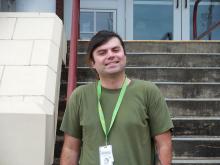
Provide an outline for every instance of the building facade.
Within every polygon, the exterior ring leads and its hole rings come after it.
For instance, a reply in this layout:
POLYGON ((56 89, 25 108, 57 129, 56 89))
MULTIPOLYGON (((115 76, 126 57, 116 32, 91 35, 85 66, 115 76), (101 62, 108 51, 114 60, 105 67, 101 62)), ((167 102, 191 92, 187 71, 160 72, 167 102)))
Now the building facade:
MULTIPOLYGON (((80 38, 85 39, 89 38, 96 32, 101 29, 107 29, 117 31, 125 40, 159 40, 169 38, 167 39, 180 40, 193 40, 193 14, 196 0, 80 0, 80 38)), ((220 21, 220 0, 203 0, 198 4, 197 13, 197 31, 198 35, 209 30, 210 27, 220 21)), ((71 11, 71 0, 65 0, 64 9, 65 24, 67 29, 66 31, 69 32, 71 11)), ((220 40, 220 27, 219 25, 208 35, 202 38, 203 39, 220 40)))
MULTIPOLYGON (((80 0, 80 39, 89 39, 93 34, 102 29, 112 30, 118 33, 126 40, 161 40, 165 39, 176 40, 190 40, 195 39, 193 36, 193 30, 197 32, 197 37, 205 32, 205 36, 200 38, 203 40, 220 40, 220 0, 199 0, 198 7, 196 8, 196 3, 198 0, 80 0), (196 21, 194 15, 196 12, 196 21), (195 23, 197 27, 195 30, 195 23)), ((44 12, 56 12, 56 3, 59 5, 55 0, 32 0, 28 1, 24 0, 0 0, 0 5, 1 11, 6 11, 27 12, 31 11, 44 12)), ((63 10, 65 27, 68 39, 70 38, 72 2, 72 0, 64 0, 63 10)))

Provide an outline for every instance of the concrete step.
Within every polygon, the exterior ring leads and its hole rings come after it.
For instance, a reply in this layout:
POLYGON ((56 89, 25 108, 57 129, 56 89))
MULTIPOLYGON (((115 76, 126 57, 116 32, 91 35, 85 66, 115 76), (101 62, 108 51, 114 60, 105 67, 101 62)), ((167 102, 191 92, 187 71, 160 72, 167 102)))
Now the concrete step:
MULTIPOLYGON (((220 138, 218 137, 210 137, 206 136, 208 137, 174 137, 172 138, 173 144, 173 156, 176 157, 190 157, 188 158, 195 157, 201 158, 204 157, 209 158, 216 157, 220 157, 220 138)), ((55 151, 55 157, 58 158, 59 158, 61 151, 63 143, 63 136, 57 136, 56 140, 55 151)))
MULTIPOLYGON (((219 67, 215 68, 172 68, 168 67, 162 68, 155 67, 157 68, 135 67, 130 67, 126 69, 126 73, 129 78, 133 78, 149 80, 149 81, 172 82, 220 82, 220 69, 219 67)), ((79 67, 77 73, 78 77, 78 81, 85 82, 94 81, 95 73, 90 69, 86 67, 79 67)))
MULTIPOLYGON (((125 41, 125 45, 127 53, 136 52, 140 52, 161 53, 159 52, 166 53, 219 53, 220 51, 220 41, 125 41)), ((78 52, 86 52, 88 45, 88 41, 79 41, 78 44, 78 52)))
POLYGON ((57 120, 57 129, 58 127, 56 134, 58 136, 63 136, 63 133, 64 132, 60 131, 61 121, 62 123, 63 114, 61 115, 60 113, 57 120))
POLYGON ((65 110, 66 106, 66 96, 66 95, 59 98, 59 102, 58 109, 60 114, 63 114, 65 110))
POLYGON ((64 139, 63 136, 56 136, 56 140, 54 153, 54 157, 56 158, 60 158, 61 153, 64 139))
POLYGON ((206 99, 203 100, 199 99, 166 99, 170 112, 172 117, 207 117, 205 116, 214 117, 219 117, 220 115, 220 109, 219 111, 220 104, 220 100, 216 100, 206 99))
MULTIPOLYGON (((180 53, 137 53, 133 52, 135 53, 127 53, 127 66, 130 67, 145 67, 195 67, 220 67, 220 53, 207 53, 203 54, 199 53, 198 54, 192 53, 184 53, 186 54, 180 53)), ((84 53, 78 53, 78 66, 83 67, 89 66, 86 63, 86 54, 84 53)))
POLYGON ((173 118, 174 128, 173 135, 176 136, 220 136, 220 118, 218 117, 183 117, 179 118, 173 118))
MULTIPOLYGON (((211 116, 215 117, 220 116, 220 110, 219 112, 220 102, 220 98, 174 98, 166 98, 167 103, 172 117, 192 116, 196 116, 200 117, 211 116)), ((62 83, 60 92, 59 107, 59 112, 64 112, 66 104, 66 91, 67 87, 66 83, 62 83)), ((217 91, 219 91, 219 88, 216 88, 217 91)), ((191 92, 189 93, 193 93, 195 92, 191 92)), ((192 91, 194 91, 193 88, 192 91)))
MULTIPOLYGON (((174 125, 173 135, 176 136, 220 136, 220 118, 218 117, 183 117, 179 118, 172 118, 174 125)), ((58 118, 57 126, 59 129, 62 121, 62 117, 60 115, 58 118)), ((58 136, 62 136, 64 134, 59 130, 57 130, 57 134, 58 136)))
MULTIPOLYGON (((192 157, 194 158, 184 157, 173 157, 172 161, 172 165, 219 165, 220 163, 220 158, 200 158, 192 157)), ((60 165, 60 160, 59 158, 55 158, 54 161, 53 165, 60 165)))
MULTIPOLYGON (((176 136, 220 136, 220 119, 216 117, 217 118, 209 117, 203 117, 205 118, 199 117, 201 118, 197 117, 183 118, 172 118, 174 125, 173 135, 176 136)), ((60 128, 61 123, 62 121, 62 117, 60 116, 58 117, 57 128, 60 128)), ((61 136, 63 135, 63 131, 62 133, 59 129, 57 131, 57 136, 61 136)))
POLYGON ((173 165, 219 165, 220 163, 220 157, 208 157, 210 158, 204 157, 173 157, 172 164, 173 165))
POLYGON ((199 137, 193 136, 189 137, 189 136, 187 137, 173 137, 173 156, 178 157, 205 157, 209 158, 214 157, 220 157, 220 139, 219 137, 215 137, 209 136, 205 137, 197 136, 199 137))
POLYGON ((163 94, 166 98, 220 98, 220 83, 214 84, 204 84, 200 83, 186 84, 182 83, 176 84, 175 83, 171 84, 167 83, 168 84, 157 84, 163 94))
MULTIPOLYGON (((164 82, 155 82, 162 90, 165 96, 171 92, 169 91, 175 91, 170 95, 174 97, 168 98, 166 99, 172 116, 174 117, 189 116, 220 116, 220 113, 219 109, 220 105, 219 92, 219 84, 217 83, 179 83, 173 82, 175 83, 168 82, 162 83, 164 82), (212 92, 208 93, 209 96, 215 94, 213 93, 218 93, 214 95, 217 99, 210 99, 206 98, 194 99, 191 98, 199 98, 198 95, 199 96, 206 95, 208 91, 204 89, 209 89, 210 86, 212 92), (185 90, 183 89, 188 89, 188 91, 184 94, 183 94, 185 90), (173 95, 174 92, 180 95, 173 95), (177 91, 173 90, 177 88, 177 91), (198 91, 202 91, 203 92, 198 92, 198 91), (202 87, 205 86, 205 88, 202 87)), ((66 104, 66 96, 67 84, 66 80, 62 79, 61 85, 60 96, 59 111, 62 112, 64 111, 66 104)), ((88 82, 78 82, 78 85, 86 84, 88 82)))
MULTIPOLYGON (((160 89, 164 96, 168 98, 220 98, 220 83, 192 83, 194 84, 188 83, 172 83, 166 82, 168 83, 156 83, 156 84, 160 89)), ((62 96, 65 96, 66 95, 67 87, 67 82, 62 82, 60 92, 62 96)), ((87 84, 86 83, 86 82, 78 82, 77 85, 87 84)))

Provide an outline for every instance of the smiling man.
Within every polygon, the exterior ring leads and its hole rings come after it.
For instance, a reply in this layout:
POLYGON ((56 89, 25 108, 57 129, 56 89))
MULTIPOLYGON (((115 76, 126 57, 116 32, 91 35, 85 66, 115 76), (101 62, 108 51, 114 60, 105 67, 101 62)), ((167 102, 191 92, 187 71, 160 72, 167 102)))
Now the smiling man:
POLYGON ((148 81, 138 80, 127 77, 125 73, 126 59, 125 46, 120 36, 114 32, 106 31, 100 31, 90 41, 87 52, 90 65, 97 73, 99 80, 96 82, 81 86, 75 89, 67 103, 66 109, 60 130, 64 131, 64 143, 61 156, 61 165, 143 165, 151 165, 155 164, 170 165, 172 157, 172 147, 170 130, 173 126, 165 100, 157 87, 152 83, 148 81))

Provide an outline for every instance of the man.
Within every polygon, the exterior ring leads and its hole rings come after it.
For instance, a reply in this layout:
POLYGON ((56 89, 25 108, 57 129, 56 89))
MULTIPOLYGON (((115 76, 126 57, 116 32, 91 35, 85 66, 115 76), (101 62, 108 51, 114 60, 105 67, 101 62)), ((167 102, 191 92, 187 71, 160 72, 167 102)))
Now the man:
POLYGON ((131 79, 127 78, 125 73, 126 57, 124 44, 120 36, 113 32, 105 31, 99 31, 91 40, 88 47, 88 56, 90 65, 96 72, 100 80, 97 82, 78 87, 73 93, 68 101, 63 121, 60 129, 64 132, 64 143, 61 156, 61 165, 142 165, 150 165, 155 164, 155 152, 157 153, 159 161, 162 165, 170 165, 172 157, 172 147, 170 130, 173 126, 166 103, 158 88, 152 83, 147 81, 131 79))

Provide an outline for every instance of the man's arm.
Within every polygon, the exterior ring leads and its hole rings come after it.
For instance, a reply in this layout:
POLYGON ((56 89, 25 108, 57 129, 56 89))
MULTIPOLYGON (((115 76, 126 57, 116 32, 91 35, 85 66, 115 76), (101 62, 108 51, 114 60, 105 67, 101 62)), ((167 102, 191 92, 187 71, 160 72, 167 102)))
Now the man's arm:
POLYGON ((172 157, 172 144, 171 133, 172 132, 169 131, 165 132, 161 134, 155 136, 154 138, 156 146, 156 149, 158 156, 161 165, 171 165, 172 157))
POLYGON ((78 165, 79 163, 78 164, 80 152, 81 142, 80 140, 71 136, 67 134, 64 134, 64 142, 61 155, 60 165, 78 165))

